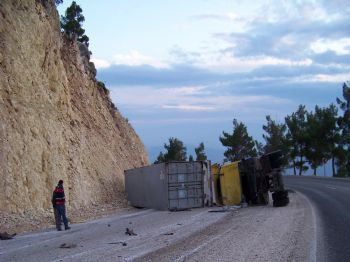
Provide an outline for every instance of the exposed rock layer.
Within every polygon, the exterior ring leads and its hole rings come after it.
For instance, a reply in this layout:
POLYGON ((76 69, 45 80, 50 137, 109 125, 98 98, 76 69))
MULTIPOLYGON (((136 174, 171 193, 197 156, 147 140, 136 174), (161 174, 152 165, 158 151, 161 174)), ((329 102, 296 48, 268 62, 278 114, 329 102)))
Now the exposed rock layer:
POLYGON ((95 79, 93 70, 89 69, 88 61, 80 53, 77 43, 69 40, 61 35, 57 10, 52 0, 0 0, 0 7, 0 202, 0 211, 20 213, 31 209, 43 211, 51 207, 51 193, 59 179, 63 179, 66 190, 66 197, 71 208, 79 208, 103 202, 111 202, 123 197, 123 173, 125 169, 141 166, 148 163, 147 154, 141 141, 128 122, 114 107, 109 98, 107 90, 100 86, 95 79))

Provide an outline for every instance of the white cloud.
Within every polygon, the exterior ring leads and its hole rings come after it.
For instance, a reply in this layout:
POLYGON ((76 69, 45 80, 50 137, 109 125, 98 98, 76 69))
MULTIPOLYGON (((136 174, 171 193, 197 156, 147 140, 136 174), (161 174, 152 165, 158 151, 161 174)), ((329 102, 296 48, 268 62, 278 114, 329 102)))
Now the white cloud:
POLYGON ((91 61, 94 62, 96 68, 99 69, 107 68, 113 65, 139 66, 146 65, 161 69, 166 69, 171 67, 169 63, 165 62, 160 59, 142 54, 139 52, 135 50, 130 50, 129 52, 125 53, 115 54, 112 58, 111 60, 102 59, 96 58, 92 58, 91 61))
POLYGON ((335 74, 320 74, 305 76, 300 77, 296 78, 293 79, 292 82, 302 83, 303 82, 321 82, 326 83, 324 82, 333 83, 343 83, 349 80, 350 78, 350 71, 349 73, 335 74))
POLYGON ((179 104, 177 105, 162 105, 161 107, 164 109, 175 109, 183 111, 211 111, 215 110, 215 108, 211 106, 203 106, 193 105, 183 104, 179 104))
POLYGON ((131 50, 127 53, 121 54, 117 54, 113 56, 113 60, 112 63, 118 65, 136 66, 147 65, 157 68, 169 68, 170 66, 169 64, 157 58, 152 57, 148 56, 142 54, 136 50, 131 50))
POLYGON ((233 21, 242 20, 242 19, 239 15, 235 13, 229 12, 230 13, 219 14, 221 13, 209 14, 201 14, 192 16, 192 18, 198 19, 201 20, 216 20, 233 21))
POLYGON ((328 51, 332 51, 336 53, 338 55, 343 55, 350 54, 350 38, 343 38, 341 39, 334 40, 324 39, 320 39, 312 43, 311 43, 310 47, 313 52, 318 53, 323 53, 328 51))
POLYGON ((204 90, 207 89, 203 86, 182 86, 184 87, 170 88, 165 89, 164 88, 165 92, 171 93, 175 95, 193 95, 202 94, 206 94, 208 93, 204 90))
POLYGON ((212 89, 208 87, 183 87, 173 88, 155 89, 151 87, 143 86, 133 87, 115 87, 111 89, 111 94, 112 100, 126 107, 143 110, 147 107, 147 110, 160 110, 158 109, 168 110, 201 112, 220 111, 231 110, 238 107, 241 110, 249 110, 250 107, 268 107, 272 105, 284 105, 290 103, 289 99, 284 99, 268 95, 227 95, 221 94, 214 86, 212 89), (193 90, 187 93, 186 90, 193 90))
POLYGON ((111 66, 111 63, 106 60, 94 58, 91 59, 91 61, 96 65, 94 66, 98 69, 104 68, 107 68, 111 66))
POLYGON ((174 124, 179 125, 177 124, 192 123, 216 123, 229 122, 233 121, 231 116, 223 117, 218 117, 220 116, 214 117, 207 117, 203 116, 205 117, 193 117, 189 118, 177 117, 172 117, 152 119, 138 119, 133 121, 133 123, 150 125, 148 124, 174 124))
POLYGON ((229 52, 221 54, 217 53, 206 54, 202 55, 201 60, 195 65, 201 68, 210 69, 215 71, 226 72, 247 72, 260 67, 267 66, 279 65, 290 66, 308 66, 312 64, 312 60, 308 58, 297 60, 280 58, 269 56, 263 56, 241 57, 236 57, 229 52))

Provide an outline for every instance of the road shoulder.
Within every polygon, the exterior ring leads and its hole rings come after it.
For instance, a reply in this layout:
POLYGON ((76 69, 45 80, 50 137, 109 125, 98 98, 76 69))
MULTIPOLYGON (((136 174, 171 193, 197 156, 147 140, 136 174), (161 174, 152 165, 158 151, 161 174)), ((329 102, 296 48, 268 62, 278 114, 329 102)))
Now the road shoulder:
POLYGON ((314 217, 309 203, 305 197, 298 193, 290 193, 290 204, 286 207, 275 208, 270 205, 266 206, 252 207, 242 209, 238 212, 233 212, 224 217, 217 222, 170 246, 161 248, 136 260, 139 261, 217 261, 220 257, 220 261, 315 261, 315 232, 314 217))

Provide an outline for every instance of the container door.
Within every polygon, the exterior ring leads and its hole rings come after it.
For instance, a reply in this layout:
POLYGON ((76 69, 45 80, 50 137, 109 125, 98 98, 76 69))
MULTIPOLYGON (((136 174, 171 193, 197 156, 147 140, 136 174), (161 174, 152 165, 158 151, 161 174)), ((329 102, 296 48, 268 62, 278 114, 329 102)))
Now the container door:
POLYGON ((172 162, 168 164, 168 192, 169 210, 179 210, 193 208, 198 207, 202 207, 204 202, 203 181, 204 172, 201 162, 172 162))

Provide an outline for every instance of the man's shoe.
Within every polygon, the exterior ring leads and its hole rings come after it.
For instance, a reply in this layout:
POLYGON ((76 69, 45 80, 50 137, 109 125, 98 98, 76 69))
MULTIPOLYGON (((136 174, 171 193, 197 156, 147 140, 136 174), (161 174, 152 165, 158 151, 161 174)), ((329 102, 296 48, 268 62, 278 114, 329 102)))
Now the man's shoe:
POLYGON ((65 230, 68 230, 72 228, 68 226, 69 227, 65 227, 65 230))
POLYGON ((57 228, 57 231, 62 231, 62 229, 61 228, 57 228))

